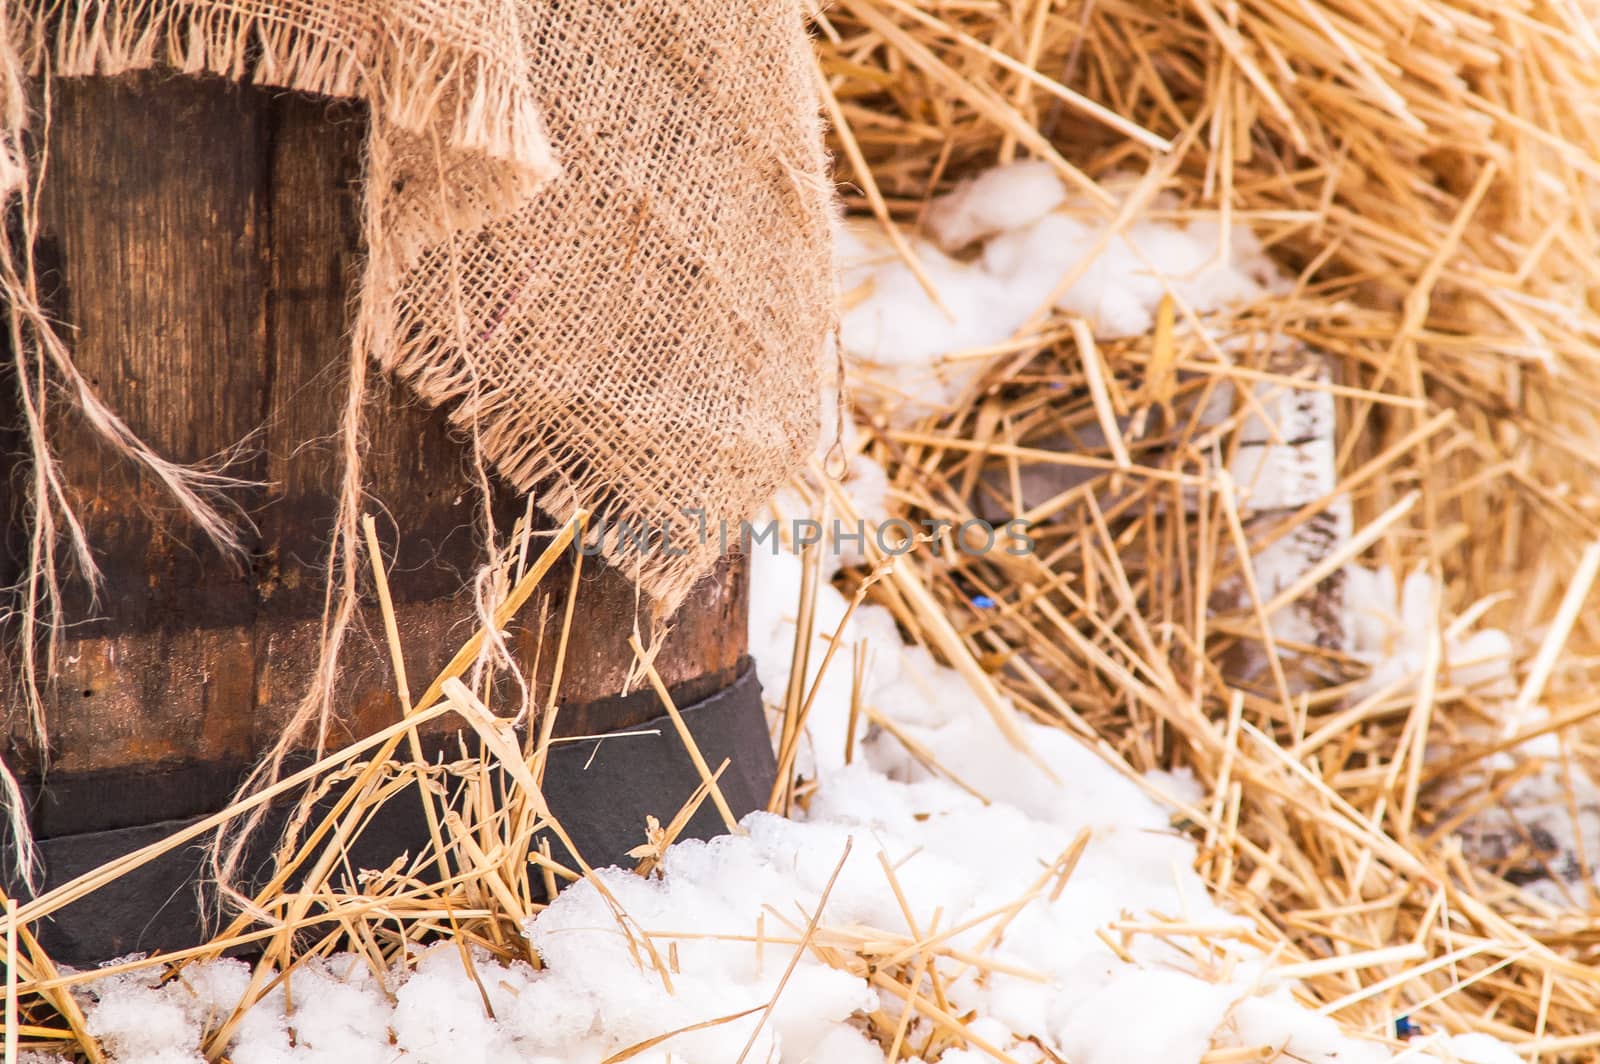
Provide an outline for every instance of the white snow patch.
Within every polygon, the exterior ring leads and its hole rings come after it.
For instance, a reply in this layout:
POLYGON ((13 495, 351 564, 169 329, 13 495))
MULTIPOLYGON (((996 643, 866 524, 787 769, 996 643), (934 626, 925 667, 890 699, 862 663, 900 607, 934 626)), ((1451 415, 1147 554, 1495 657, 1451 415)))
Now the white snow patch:
POLYGON ((1429 656, 1437 650, 1441 682, 1473 689, 1481 698, 1502 702, 1516 693, 1513 648, 1508 635, 1496 629, 1440 632, 1440 589, 1425 568, 1418 566, 1397 584, 1395 573, 1386 566, 1374 570, 1355 564, 1346 568, 1346 598, 1352 618, 1352 655, 1371 667, 1360 692, 1367 695, 1391 686, 1407 690, 1423 679, 1429 656))
POLYGON ((952 402, 982 362, 945 358, 1009 340, 1047 301, 1070 272, 1078 275, 1054 303, 1060 309, 1084 317, 1102 340, 1149 332, 1159 300, 1169 290, 1200 314, 1251 301, 1284 286, 1279 273, 1250 229, 1236 225, 1227 234, 1225 258, 1222 226, 1212 221, 1139 221, 1111 237, 1108 219, 1073 202, 1048 164, 1030 160, 987 172, 930 205, 927 227, 938 243, 916 238, 911 247, 945 308, 936 304, 875 223, 846 221, 838 233, 837 252, 846 304, 841 333, 848 358, 908 401, 892 404, 896 420, 911 420, 940 410, 952 402), (951 255, 980 240, 977 256, 969 261, 951 255))

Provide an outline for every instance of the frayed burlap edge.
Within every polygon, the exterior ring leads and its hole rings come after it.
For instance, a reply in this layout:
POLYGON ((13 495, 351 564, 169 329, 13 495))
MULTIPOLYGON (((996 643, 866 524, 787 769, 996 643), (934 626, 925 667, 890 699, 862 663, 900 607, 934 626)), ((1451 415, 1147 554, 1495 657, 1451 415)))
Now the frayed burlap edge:
MULTIPOLYGON (((426 19, 427 4, 215 3, 192 0, 39 0, 8 5, 18 22, 13 38, 29 75, 107 76, 164 66, 185 74, 207 74, 321 95, 365 100, 376 116, 404 131, 438 136, 451 150, 479 154, 512 169, 506 190, 524 194, 557 172, 556 163, 543 127, 526 61, 517 42, 515 4, 507 0, 482 0, 477 6, 485 14, 475 31, 453 41, 439 32, 441 21, 426 19)), ((448 17, 449 29, 460 29, 465 18, 448 17)))

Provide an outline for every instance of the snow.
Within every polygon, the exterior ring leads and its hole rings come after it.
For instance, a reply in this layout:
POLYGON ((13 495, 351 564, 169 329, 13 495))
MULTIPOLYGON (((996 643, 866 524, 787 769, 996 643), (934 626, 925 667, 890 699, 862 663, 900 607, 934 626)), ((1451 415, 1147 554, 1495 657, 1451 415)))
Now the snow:
MULTIPOLYGON (((950 1013, 975 1016, 971 1033, 1017 1062, 1048 1061, 1030 1038, 1076 1064, 1197 1061, 1212 1048, 1273 1044, 1291 1059, 1336 1064, 1387 1061, 1390 1051, 1298 1006, 1257 949, 1241 939, 1219 939, 1222 953, 1184 952, 1160 936, 1115 933, 1117 923, 1176 920, 1245 931, 1250 924, 1216 904, 1194 871, 1194 844, 1170 827, 1170 810, 1131 778, 1061 731, 1023 722, 1024 735, 1051 775, 1008 746, 958 675, 900 639, 883 608, 865 604, 846 628, 846 638, 868 640, 874 652, 866 699, 961 779, 960 785, 925 768, 885 731, 862 735, 855 764, 842 763, 850 684, 823 687, 810 726, 818 783, 808 809, 792 821, 761 813, 745 818, 746 834, 673 846, 651 880, 615 868, 599 874, 628 917, 624 925, 591 884, 574 885, 526 928, 545 968, 502 963, 475 951, 473 980, 455 944, 430 946, 380 981, 361 959, 346 956, 301 964, 288 985, 248 1012, 228 1055, 238 1064, 570 1062, 592 1064, 665 1033, 749 1011, 746 1015, 672 1036, 632 1059, 662 1064, 726 1064, 737 1059, 760 1025, 748 1061, 855 1063, 881 1060, 883 1050, 864 1036, 860 1017, 879 1009, 897 1017, 898 998, 867 985, 859 966, 831 965, 808 950, 783 982, 797 940, 839 867, 819 923, 826 941, 908 940, 968 924, 948 945, 1003 967, 986 976, 948 956, 939 961, 950 1013), (1064 884, 1052 870, 1083 829, 1091 833, 1086 851, 1064 884), (643 959, 646 932, 668 972, 643 959), (1099 934, 1124 942, 1125 961, 1099 934)), ((217 961, 158 988, 140 973, 94 984, 88 1022, 120 1064, 197 1061, 196 1048, 244 989, 249 972, 240 961, 217 961)), ((794 637, 792 605, 801 563, 790 553, 754 556, 751 644, 770 690, 780 690, 794 637)), ((1497 1043, 1450 1043, 1458 1058, 1494 1061, 1497 1043)), ((838 590, 823 584, 818 611, 839 618, 847 605, 838 590)), ((974 1044, 942 1055, 954 1064, 994 1059, 974 1044)), ((1192 794, 1193 782, 1173 776, 1159 791, 1192 794)), ((920 1047, 928 1028, 914 1023, 910 1045, 920 1047)))
MULTIPOLYGON (((1582 761, 1567 756, 1560 735, 1552 731, 1491 755, 1447 785, 1447 794, 1473 795, 1494 782, 1488 776, 1505 776, 1537 760, 1502 791, 1499 801, 1477 810, 1457 829, 1466 854, 1480 864, 1498 868, 1510 859, 1512 876, 1530 893, 1554 906, 1589 905, 1591 884, 1600 884, 1595 862, 1600 858, 1600 787, 1582 761)), ((1361 604, 1354 612, 1353 655, 1371 667, 1359 693, 1408 692, 1420 685, 1434 653, 1438 655, 1439 683, 1470 689, 1498 719, 1489 725, 1466 722, 1462 732, 1487 744, 1540 726, 1549 720, 1548 710, 1540 704, 1518 713, 1514 647, 1505 631, 1457 624, 1440 631, 1440 586, 1424 567, 1415 568, 1399 582, 1391 569, 1350 566, 1347 575, 1351 602, 1361 604)))
MULTIPOLYGON (((1008 744, 960 675, 902 639, 889 611, 866 603, 844 624, 848 603, 827 579, 860 556, 825 552, 806 687, 817 686, 798 767, 816 786, 794 819, 752 813, 738 835, 671 846, 651 879, 613 868, 598 873, 621 912, 588 881, 571 886, 524 929, 542 968, 445 943, 419 949, 406 963, 379 974, 354 955, 307 960, 243 1017, 227 1053, 236 1064, 555 1064, 595 1064, 619 1053, 640 1064, 865 1063, 884 1060, 884 1047, 866 1037, 868 1014, 901 1017, 901 998, 868 980, 862 955, 879 958, 948 933, 935 947, 938 990, 925 979, 918 991, 966 1022, 967 1044, 927 1047, 933 1029, 924 1018, 911 1023, 903 1060, 971 1064, 981 1061, 1186 1064, 1221 1048, 1269 1045, 1305 1064, 1361 1064, 1391 1059, 1391 1045, 1347 1032, 1301 1005, 1253 940, 1253 923, 1217 904, 1195 871, 1195 844, 1172 827, 1172 803, 1200 797, 1192 777, 1155 775, 1140 780, 1064 732, 1018 719, 1033 760, 1008 744), (832 636, 867 648, 862 700, 923 752, 864 719, 849 738, 852 654, 838 654, 826 674, 817 671, 832 636), (1208 942, 1139 930, 1172 921, 1234 931, 1208 942), (1081 836, 1088 840, 1075 866, 1065 863, 1081 836)), ((943 403, 962 385, 959 372, 939 374, 941 355, 1007 339, 1105 236, 1103 222, 1080 220, 1054 174, 1027 162, 986 175, 932 207, 927 241, 916 247, 956 319, 945 318, 898 259, 882 256, 867 231, 847 230, 846 288, 866 293, 844 317, 844 342, 850 358, 888 368, 920 403, 943 403)), ((1059 302, 1109 335, 1143 331, 1168 284, 1201 312, 1259 296, 1273 284, 1255 240, 1243 229, 1230 234, 1233 264, 1220 262, 1217 227, 1146 222, 1113 239, 1059 302)), ((160 986, 148 971, 104 978, 80 992, 90 1026, 118 1064, 189 1063, 250 982, 246 965, 228 959, 192 967, 160 986)), ((748 641, 769 698, 787 688, 802 568, 794 554, 753 551, 748 641)), ((1407 1060, 1515 1060, 1497 1041, 1468 1035, 1412 1047, 1407 1060)), ((880 519, 889 505, 883 469, 855 456, 843 486, 864 516, 880 519)), ((1378 665, 1397 653, 1380 617, 1360 629, 1378 665)), ((778 509, 795 514, 806 504, 793 494, 778 509)))
POLYGON ((1439 633, 1440 588, 1424 567, 1416 567, 1397 583, 1394 571, 1387 566, 1374 569, 1353 565, 1346 568, 1346 592, 1352 623, 1351 654, 1370 667, 1360 691, 1365 695, 1392 687, 1410 688, 1423 676, 1435 640, 1441 644, 1441 676, 1446 683, 1472 689, 1483 698, 1503 702, 1516 693, 1513 648, 1508 635, 1496 629, 1439 633))
POLYGON ((1461 1064, 1522 1064, 1522 1058, 1507 1046, 1490 1036, 1479 1033, 1472 1033, 1452 1036, 1444 1041, 1443 1048, 1446 1052, 1446 1059, 1453 1059, 1461 1064))
MULTIPOLYGON (((1234 225, 1226 235, 1216 221, 1138 221, 1114 236, 1106 219, 1074 201, 1046 162, 1026 161, 991 170, 929 205, 927 227, 934 240, 913 239, 912 249, 945 309, 935 303, 874 222, 844 222, 838 235, 838 257, 845 302, 841 334, 850 361, 869 368, 905 400, 890 405, 891 416, 903 422, 938 411, 955 400, 982 362, 945 358, 1007 342, 1040 310, 1070 273, 1077 276, 1054 303, 1060 309, 1084 317, 1102 340, 1148 333, 1161 296, 1169 290, 1198 315, 1246 303, 1283 288, 1285 283, 1249 228, 1234 225), (956 258, 977 246, 975 258, 956 258)), ((1174 206, 1162 199, 1156 208, 1174 206)))
POLYGON ((1067 201, 1066 190, 1052 166, 1045 161, 1029 160, 991 169, 962 184, 956 190, 930 203, 925 226, 940 246, 953 251, 1005 231, 1027 229, 1067 201))

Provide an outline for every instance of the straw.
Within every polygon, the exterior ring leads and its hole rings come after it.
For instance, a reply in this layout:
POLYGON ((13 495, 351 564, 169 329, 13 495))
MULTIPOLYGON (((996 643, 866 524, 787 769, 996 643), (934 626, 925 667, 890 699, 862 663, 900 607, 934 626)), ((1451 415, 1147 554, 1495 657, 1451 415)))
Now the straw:
MULTIPOLYGON (((1149 934, 1199 959, 1261 949, 1269 977, 1298 979, 1297 996, 1351 1029, 1390 1034, 1397 1014, 1440 1033, 1486 1032, 1540 1061, 1592 1057, 1600 991, 1588 890, 1531 845, 1497 855, 1475 847, 1469 825, 1509 803, 1518 781, 1562 778, 1574 816, 1572 772, 1596 761, 1600 622, 1585 610, 1600 568, 1600 397, 1596 183, 1600 178, 1600 39, 1581 7, 1545 0, 1501 8, 1438 0, 1386 5, 1294 0, 1020 3, 843 0, 816 16, 817 75, 844 207, 882 228, 926 288, 912 243, 927 203, 969 176, 1020 156, 1046 161, 1106 235, 1144 220, 1218 225, 1224 255, 1233 225, 1249 225, 1292 282, 1255 303, 1203 316, 1169 292, 1150 336, 1105 338, 1053 304, 1092 264, 1077 263, 1016 337, 951 357, 977 379, 941 414, 900 424, 894 392, 853 366, 850 389, 876 406, 856 420, 855 448, 887 470, 893 515, 916 521, 1026 518, 1036 545, 1031 556, 934 554, 928 543, 839 575, 845 599, 887 607, 902 631, 959 672, 1022 756, 1031 755, 1019 715, 1065 730, 1154 799, 1151 770, 1187 769, 1205 793, 1173 808, 1172 828, 1193 838, 1205 881, 1248 931, 1141 913, 1097 930, 1114 955, 1149 934), (1316 401, 1339 427, 1316 497, 1262 511, 1225 475, 1249 428, 1290 448, 1273 412, 1316 401), (1392 634, 1419 647, 1420 673, 1364 688, 1369 655, 1350 640, 1351 623, 1396 606, 1346 596, 1356 565, 1404 577, 1420 567, 1437 587, 1436 631, 1392 634), (1469 684, 1451 641, 1484 626, 1510 632, 1509 688, 1469 684), (1325 549, 1269 584, 1262 557, 1311 539, 1325 549), (1337 621, 1310 640, 1287 622, 1317 615, 1337 621), (1528 756, 1533 739, 1560 751, 1549 763, 1528 756), (1042 494, 1022 483, 1069 477, 1042 494)), ((329 788, 336 773, 358 794, 304 830, 281 867, 315 871, 292 895, 281 880, 197 959, 246 943, 274 943, 279 974, 307 955, 294 933, 343 936, 381 963, 402 963, 418 937, 444 933, 526 960, 520 928, 545 890, 592 874, 560 865, 529 841, 544 818, 534 757, 503 742, 509 713, 459 683, 483 644, 469 640, 404 721, 317 764, 290 785, 329 788), (411 864, 454 868, 448 880, 423 886, 401 869, 343 885, 332 876, 372 804, 448 783, 470 795, 411 864), (488 748, 458 766, 427 766, 399 753, 416 724, 443 712, 465 712, 488 748)), ((858 1018, 889 1054, 930 1060, 957 1046, 1008 1059, 946 1004, 957 972, 1009 970, 990 947, 1028 900, 1057 891, 1071 873, 1070 851, 1031 884, 1001 884, 1004 903, 957 928, 906 910, 908 933, 767 912, 740 940, 792 949, 864 980, 900 1004, 858 1018)), ((815 627, 821 566, 807 558, 789 690, 768 692, 782 721, 773 809, 788 810, 801 793, 792 772, 820 666, 855 669, 851 713, 960 786, 963 765, 941 763, 862 690, 865 651, 815 627)), ((68 1030, 44 995, 99 976, 56 976, 19 955, 17 1017, 6 1038, 68 1030)), ((28 955, 25 926, 153 855, 149 852, 19 907, 7 926, 28 955)), ((667 930, 639 928, 613 909, 640 966, 671 985, 667 930)), ((501 626, 539 583, 542 559, 512 575, 489 620, 501 626)), ((818 466, 804 492, 847 520, 856 516, 847 494, 818 466)), ((1272 1060, 1272 1047, 1216 1045, 1204 1060, 1272 1060)), ((706 799, 717 802, 716 777, 688 740, 706 799)), ((671 832, 656 827, 643 863, 649 872, 671 832)), ((401 647, 387 628, 388 655, 401 677, 401 647)))

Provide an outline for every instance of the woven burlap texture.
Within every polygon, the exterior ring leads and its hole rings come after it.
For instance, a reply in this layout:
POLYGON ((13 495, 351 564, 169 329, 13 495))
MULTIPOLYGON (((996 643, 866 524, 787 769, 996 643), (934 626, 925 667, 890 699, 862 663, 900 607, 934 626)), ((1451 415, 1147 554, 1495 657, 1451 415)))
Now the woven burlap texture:
POLYGON ((519 486, 538 485, 541 505, 561 516, 582 505, 609 521, 602 540, 608 556, 670 610, 739 527, 805 459, 816 440, 820 360, 832 315, 830 202, 810 54, 799 5, 779 0, 626 3, 581 1, 528 6, 524 34, 547 128, 564 174, 516 213, 429 251, 404 280, 394 341, 376 345, 425 400, 450 403, 455 423, 475 430, 502 473, 519 486), (646 549, 620 531, 622 523, 651 531, 646 549))
POLYGON ((37 0, 10 6, 24 65, 35 75, 112 74, 158 66, 367 101, 373 117, 366 186, 369 265, 364 277, 355 342, 473 437, 502 474, 559 521, 584 507, 605 553, 669 613, 758 506, 804 461, 815 439, 820 354, 832 319, 828 184, 803 10, 797 0, 562 0, 227 0, 37 0))

